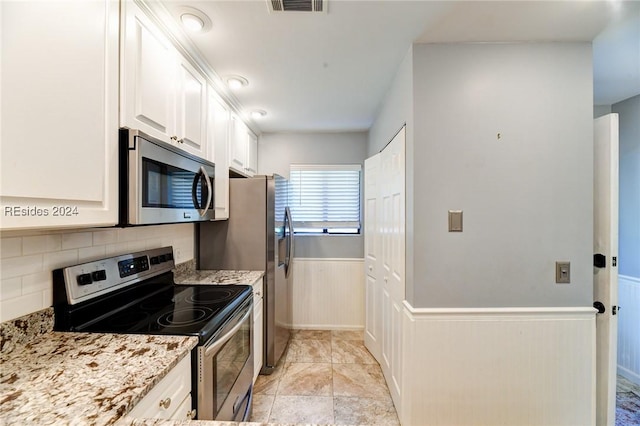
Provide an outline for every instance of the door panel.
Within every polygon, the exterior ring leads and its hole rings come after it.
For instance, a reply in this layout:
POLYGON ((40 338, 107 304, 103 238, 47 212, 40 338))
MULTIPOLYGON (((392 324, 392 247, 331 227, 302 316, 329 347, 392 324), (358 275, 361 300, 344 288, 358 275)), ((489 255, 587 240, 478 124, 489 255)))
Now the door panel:
POLYGON ((615 407, 617 348, 617 315, 613 315, 613 307, 617 305, 618 270, 613 261, 618 257, 618 176, 618 114, 609 114, 595 120, 594 127, 594 253, 603 254, 606 258, 606 266, 602 268, 594 268, 594 300, 602 302, 605 307, 605 313, 596 315, 596 417, 598 426, 613 426, 615 422, 615 407))

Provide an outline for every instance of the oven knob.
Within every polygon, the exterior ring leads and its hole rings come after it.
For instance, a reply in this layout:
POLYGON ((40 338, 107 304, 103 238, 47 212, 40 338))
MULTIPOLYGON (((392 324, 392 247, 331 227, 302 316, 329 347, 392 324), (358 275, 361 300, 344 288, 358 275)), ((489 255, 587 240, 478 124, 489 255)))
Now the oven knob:
POLYGON ((159 258, 160 263, 163 263, 167 261, 166 256, 164 255, 160 255, 159 258))
POLYGON ((95 271, 92 273, 92 277, 93 281, 103 281, 107 279, 106 270, 97 270, 99 271, 95 271))
POLYGON ((87 285, 92 283, 93 281, 91 275, 92 274, 87 273, 85 274, 81 274, 77 276, 77 283, 80 285, 87 285))

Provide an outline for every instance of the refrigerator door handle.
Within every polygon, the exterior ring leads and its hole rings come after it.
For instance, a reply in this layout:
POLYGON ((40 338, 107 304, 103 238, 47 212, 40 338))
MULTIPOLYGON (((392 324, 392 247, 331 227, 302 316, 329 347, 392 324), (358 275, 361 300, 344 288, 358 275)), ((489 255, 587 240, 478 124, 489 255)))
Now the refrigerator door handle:
POLYGON ((286 256, 284 265, 285 271, 285 277, 289 278, 290 272, 291 260, 293 255, 293 251, 294 233, 291 215, 289 207, 285 207, 285 229, 285 238, 287 239, 286 256))

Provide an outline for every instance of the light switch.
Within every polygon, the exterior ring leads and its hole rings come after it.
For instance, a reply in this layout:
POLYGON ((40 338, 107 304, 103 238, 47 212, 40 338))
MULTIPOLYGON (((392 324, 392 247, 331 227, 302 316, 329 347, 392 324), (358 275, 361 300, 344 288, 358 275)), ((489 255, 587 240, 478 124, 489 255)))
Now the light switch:
POLYGON ((570 262, 556 262, 556 283, 570 283, 570 262))
POLYGON ((459 210, 448 210, 448 218, 449 232, 463 232, 463 211, 459 210))

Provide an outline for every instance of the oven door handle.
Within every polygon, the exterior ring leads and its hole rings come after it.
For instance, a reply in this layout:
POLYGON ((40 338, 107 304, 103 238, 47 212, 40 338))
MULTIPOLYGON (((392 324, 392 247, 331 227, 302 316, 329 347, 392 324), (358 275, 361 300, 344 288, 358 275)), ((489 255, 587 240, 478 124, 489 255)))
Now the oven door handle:
POLYGON ((247 306, 247 312, 243 315, 242 319, 229 331, 223 336, 206 349, 205 354, 204 352, 205 357, 208 357, 212 354, 216 352, 226 343, 230 340, 233 336, 242 326, 247 319, 252 313, 252 305, 247 306))

